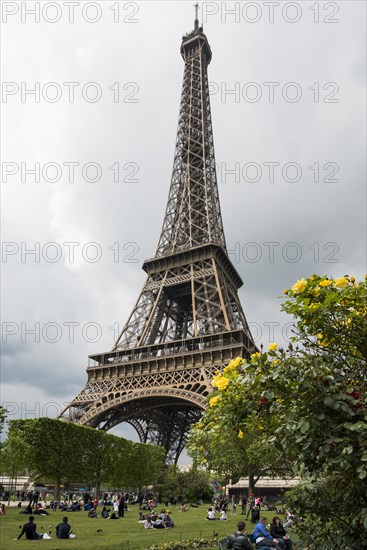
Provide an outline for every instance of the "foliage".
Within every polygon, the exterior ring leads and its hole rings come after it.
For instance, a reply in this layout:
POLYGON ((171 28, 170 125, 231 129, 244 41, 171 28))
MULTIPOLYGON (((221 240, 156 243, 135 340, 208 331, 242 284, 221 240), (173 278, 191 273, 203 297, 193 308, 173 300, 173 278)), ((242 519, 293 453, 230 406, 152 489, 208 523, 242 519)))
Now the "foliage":
MULTIPOLYGON (((101 431, 60 420, 42 417, 37 419, 16 420, 10 421, 9 435, 5 445, 14 445, 15 440, 21 447, 22 463, 41 477, 55 481, 57 501, 59 498, 59 487, 62 482, 71 481, 89 482, 96 485, 97 493, 101 481, 112 481, 116 483, 115 487, 153 483, 164 462, 164 449, 150 445, 137 444, 101 431)), ((20 452, 14 448, 15 460, 20 459, 20 452)))
POLYGON ((8 437, 5 441, 0 450, 0 470, 1 474, 14 478, 22 474, 27 466, 27 454, 28 448, 23 439, 18 434, 13 432, 8 437))
POLYGON ((69 480, 73 481, 81 478, 83 465, 82 452, 83 437, 80 437, 80 429, 75 424, 43 417, 37 419, 15 420, 11 421, 9 427, 9 436, 16 436, 23 441, 26 448, 25 454, 28 467, 42 476, 55 481, 58 500, 60 484, 69 480))
POLYGON ((163 543, 150 546, 145 549, 147 550, 186 550, 217 547, 218 543, 216 539, 210 539, 212 540, 204 539, 186 539, 180 542, 172 543, 173 542, 167 543, 163 543))
POLYGON ((7 411, 4 407, 0 406, 0 437, 1 437, 4 427, 6 421, 6 417, 7 411))
POLYGON ((211 501, 213 494, 213 489, 210 483, 209 477, 206 472, 193 468, 185 472, 181 472, 176 466, 172 465, 162 471, 153 490, 162 494, 164 500, 168 499, 171 495, 176 496, 181 495, 184 502, 211 501))
POLYGON ((253 410, 244 408, 242 398, 243 386, 239 378, 239 370, 243 362, 241 358, 236 358, 224 369, 223 374, 217 374, 213 381, 213 386, 219 390, 210 396, 209 406, 198 423, 191 430, 188 444, 189 452, 197 462, 223 475, 234 484, 240 477, 249 476, 249 491, 253 492, 256 483, 261 476, 282 472, 283 477, 289 473, 290 469, 285 458, 281 456, 277 445, 270 443, 264 436, 266 425, 259 416, 257 407, 253 410), (239 426, 243 424, 246 418, 246 430, 241 430, 239 426))
POLYGON ((315 275, 307 279, 302 279, 285 292, 287 298, 282 309, 295 317, 294 335, 287 350, 279 349, 276 343, 271 343, 267 351, 254 353, 248 360, 237 358, 213 379, 213 386, 218 390, 210 396, 209 407, 200 422, 194 426, 190 439, 191 452, 202 462, 207 461, 223 433, 235 448, 241 448, 234 441, 234 433, 248 454, 257 427, 256 449, 273 444, 279 453, 278 459, 293 464, 294 472, 312 481, 309 489, 315 498, 313 511, 305 492, 295 492, 293 497, 299 508, 305 510, 314 523, 303 531, 311 544, 314 537, 325 541, 325 548, 348 548, 363 543, 367 533, 367 494, 366 490, 367 468, 367 281, 356 282, 354 278, 346 276, 334 280, 315 275), (331 501, 339 501, 335 512, 324 498, 326 486, 333 490, 331 501), (315 503, 321 500, 323 506, 315 508, 315 503))
POLYGON ((9 491, 8 502, 10 502, 11 494, 15 490, 17 477, 24 473, 27 466, 27 446, 23 440, 15 433, 11 433, 0 448, 0 472, 1 474, 9 477, 9 491))
POLYGON ((345 491, 344 480, 337 476, 329 476, 313 482, 304 482, 287 493, 287 504, 298 512, 299 516, 307 520, 297 524, 297 531, 300 538, 308 542, 307 546, 309 550, 353 550, 361 547, 365 540, 366 529, 365 531, 360 524, 352 522, 356 511, 365 504, 357 497, 352 499, 349 490, 345 491))

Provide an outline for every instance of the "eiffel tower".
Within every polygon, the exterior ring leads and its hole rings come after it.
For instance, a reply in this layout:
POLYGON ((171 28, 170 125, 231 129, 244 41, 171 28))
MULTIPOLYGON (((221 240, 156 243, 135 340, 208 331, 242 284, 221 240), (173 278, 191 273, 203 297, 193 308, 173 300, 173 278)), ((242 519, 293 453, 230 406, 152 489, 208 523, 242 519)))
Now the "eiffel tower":
POLYGON ((91 365, 87 369, 88 379, 86 385, 59 416, 75 422, 104 430, 108 430, 122 422, 127 422, 135 428, 141 441, 165 446, 168 463, 176 463, 185 445, 191 424, 197 421, 207 404, 207 396, 211 390, 211 380, 216 370, 227 364, 233 358, 239 356, 246 357, 256 349, 238 295, 242 280, 229 259, 226 247, 217 186, 207 69, 212 57, 208 40, 199 25, 197 7, 194 30, 183 37, 180 51, 184 61, 184 75, 173 169, 168 201, 159 242, 155 256, 145 261, 143 266, 147 279, 129 317, 111 351, 89 356, 91 365))

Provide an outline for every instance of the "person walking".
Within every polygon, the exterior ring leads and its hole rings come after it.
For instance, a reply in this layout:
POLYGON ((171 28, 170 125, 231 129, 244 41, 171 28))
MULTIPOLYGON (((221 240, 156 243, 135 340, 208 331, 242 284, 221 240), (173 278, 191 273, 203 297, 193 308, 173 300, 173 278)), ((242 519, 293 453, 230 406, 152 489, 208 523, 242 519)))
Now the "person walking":
POLYGON ((118 503, 118 512, 119 518, 124 517, 125 499, 125 497, 123 493, 122 493, 119 498, 118 503))
POLYGON ((235 495, 232 495, 231 502, 232 510, 232 514, 236 514, 236 502, 235 495))
POLYGON ((246 519, 248 519, 250 515, 255 504, 255 502, 254 495, 250 494, 248 498, 248 507, 247 512, 246 519))

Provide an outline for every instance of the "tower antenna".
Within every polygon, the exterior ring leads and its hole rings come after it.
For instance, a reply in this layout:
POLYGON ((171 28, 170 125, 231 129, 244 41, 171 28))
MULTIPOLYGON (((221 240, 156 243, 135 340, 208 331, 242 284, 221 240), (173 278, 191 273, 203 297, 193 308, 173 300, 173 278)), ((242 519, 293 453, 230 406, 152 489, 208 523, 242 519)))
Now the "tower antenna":
POLYGON ((198 15, 199 5, 197 2, 194 6, 195 8, 195 28, 194 26, 195 31, 197 31, 199 27, 198 15))

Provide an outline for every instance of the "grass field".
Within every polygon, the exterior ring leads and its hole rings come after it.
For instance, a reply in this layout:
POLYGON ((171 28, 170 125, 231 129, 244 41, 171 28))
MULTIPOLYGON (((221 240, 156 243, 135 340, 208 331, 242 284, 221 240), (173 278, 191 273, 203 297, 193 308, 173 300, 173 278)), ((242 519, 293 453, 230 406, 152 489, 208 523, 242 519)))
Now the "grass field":
MULTIPOLYGON (((211 539, 216 532, 219 539, 235 531, 237 522, 245 516, 228 514, 228 521, 206 521, 207 504, 197 508, 190 508, 186 513, 178 512, 178 508, 170 507, 175 524, 174 528, 161 530, 151 529, 145 530, 143 524, 138 523, 139 510, 137 505, 129 505, 131 512, 125 512, 125 517, 116 521, 104 519, 100 517, 93 519, 87 517, 87 512, 77 512, 65 514, 64 512, 52 512, 46 517, 35 517, 38 532, 51 530, 52 540, 27 541, 24 534, 21 540, 15 540, 20 532, 19 526, 28 521, 27 516, 20 514, 18 507, 7 509, 7 516, 0 516, 0 550, 8 550, 21 549, 35 544, 43 546, 49 550, 83 549, 87 550, 142 550, 153 544, 197 538, 211 539), (64 540, 56 539, 55 528, 66 514, 76 538, 64 540)), ((253 526, 248 520, 246 525, 248 533, 252 531, 253 526)), ((273 518, 274 512, 263 513, 269 518, 273 518)))

